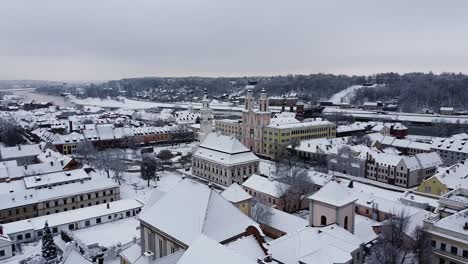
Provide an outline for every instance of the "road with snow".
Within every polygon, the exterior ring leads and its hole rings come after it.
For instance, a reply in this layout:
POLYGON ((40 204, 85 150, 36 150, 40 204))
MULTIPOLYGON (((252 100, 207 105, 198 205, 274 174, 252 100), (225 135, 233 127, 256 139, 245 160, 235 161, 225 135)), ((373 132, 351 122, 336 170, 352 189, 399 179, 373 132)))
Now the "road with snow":
POLYGON ((350 101, 353 97, 355 95, 356 91, 364 87, 369 88, 375 88, 379 86, 377 85, 367 86, 357 85, 353 85, 333 95, 326 101, 331 102, 334 104, 349 103, 350 103, 350 101))

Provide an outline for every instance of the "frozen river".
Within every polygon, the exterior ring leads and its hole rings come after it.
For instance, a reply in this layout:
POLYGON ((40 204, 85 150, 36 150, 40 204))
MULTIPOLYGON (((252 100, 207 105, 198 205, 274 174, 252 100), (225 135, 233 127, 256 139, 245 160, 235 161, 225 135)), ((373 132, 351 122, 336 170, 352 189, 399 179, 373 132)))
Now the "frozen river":
POLYGON ((41 102, 51 102, 58 106, 65 107, 69 106, 71 105, 70 101, 66 100, 65 97, 52 95, 42 94, 34 92, 34 90, 17 90, 13 91, 10 91, 12 94, 20 97, 24 98, 25 101, 33 100, 41 102))

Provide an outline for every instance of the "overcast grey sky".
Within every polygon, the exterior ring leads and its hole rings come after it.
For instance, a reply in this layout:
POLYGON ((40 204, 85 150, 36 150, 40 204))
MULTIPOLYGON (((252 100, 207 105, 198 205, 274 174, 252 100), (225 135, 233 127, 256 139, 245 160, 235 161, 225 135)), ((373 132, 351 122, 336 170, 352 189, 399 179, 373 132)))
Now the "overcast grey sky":
POLYGON ((462 0, 445 1, 427 0, 343 0, 339 1, 333 0, 168 0, 84 0, 74 1, 52 0, 4 0, 0 6, 0 79, 99 80, 146 76, 185 76, 190 75, 217 76, 269 75, 278 74, 323 72, 353 74, 368 74, 387 71, 407 72, 412 71, 448 71, 468 73, 468 1, 462 0))

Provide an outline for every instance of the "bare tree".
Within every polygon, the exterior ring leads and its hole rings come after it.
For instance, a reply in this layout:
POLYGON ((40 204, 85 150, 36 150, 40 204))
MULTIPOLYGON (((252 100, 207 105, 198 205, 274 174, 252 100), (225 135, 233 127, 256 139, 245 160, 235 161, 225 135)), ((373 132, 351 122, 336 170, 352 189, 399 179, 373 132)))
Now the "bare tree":
POLYGON ((8 146, 13 146, 24 143, 26 141, 25 140, 22 135, 23 131, 23 129, 15 120, 10 118, 11 119, 0 118, 0 140, 6 144, 8 146))
POLYGON ((93 143, 87 140, 82 141, 84 142, 79 142, 77 145, 76 150, 74 156, 79 159, 83 161, 83 163, 86 163, 91 164, 96 157, 96 156, 98 152, 94 146, 93 143))
POLYGON ((371 254, 366 258, 366 263, 373 264, 400 264, 413 263, 412 252, 412 246, 408 237, 405 232, 408 228, 409 222, 409 218, 405 212, 401 211, 385 221, 384 222, 381 227, 381 233, 380 233, 376 243, 371 249, 371 254))
POLYGON ((312 193, 314 189, 314 184, 312 180, 309 176, 304 164, 299 162, 296 158, 288 158, 279 163, 279 165, 276 169, 276 180, 283 184, 278 184, 278 187, 283 196, 285 206, 285 210, 291 212, 299 209, 303 199, 305 199, 306 195, 312 193))
POLYGON ((423 230, 422 226, 417 226, 414 232, 413 236, 415 241, 413 249, 419 264, 427 264, 432 263, 433 257, 433 249, 431 244, 431 240, 429 234, 423 230))
POLYGON ((272 208, 264 204, 257 200, 254 200, 251 214, 251 218, 255 221, 261 223, 267 223, 270 221, 272 214, 272 208))

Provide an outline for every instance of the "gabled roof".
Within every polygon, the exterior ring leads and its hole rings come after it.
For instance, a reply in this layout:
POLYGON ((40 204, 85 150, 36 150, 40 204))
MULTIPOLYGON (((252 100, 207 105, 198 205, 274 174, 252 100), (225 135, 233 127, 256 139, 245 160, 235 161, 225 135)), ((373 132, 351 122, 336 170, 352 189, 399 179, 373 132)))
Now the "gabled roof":
POLYGON ((294 233, 289 234, 270 242, 269 252, 272 254, 273 259, 280 261, 282 263, 318 263, 323 264, 342 263, 346 263, 352 260, 351 253, 359 248, 362 243, 358 238, 349 232, 335 224, 326 227, 320 228, 307 227, 294 233))
POLYGON ((222 192, 221 195, 227 200, 233 203, 236 203, 247 200, 252 198, 252 196, 247 193, 237 182, 232 183, 227 189, 222 192))
POLYGON ((199 147, 214 150, 231 154, 246 152, 250 152, 243 144, 233 137, 229 136, 222 135, 218 133, 209 133, 201 143, 199 147))
POLYGON ((179 260, 176 264, 192 264, 196 263, 213 264, 253 264, 257 263, 257 262, 239 254, 225 246, 224 246, 204 235, 200 235, 188 249, 185 253, 179 260))
POLYGON ((243 186, 266 194, 276 198, 279 198, 283 196, 285 191, 289 188, 289 185, 280 182, 272 179, 255 174, 254 174, 248 178, 242 185, 243 186))
POLYGON ((308 199, 321 202, 332 205, 338 207, 344 206, 357 200, 357 199, 349 190, 349 189, 340 184, 333 180, 328 182, 325 186, 312 195, 308 197, 308 199))
POLYGON ((139 218, 144 222, 176 239, 186 245, 190 245, 200 234, 204 234, 220 242, 234 237, 245 232, 245 229, 249 226, 254 226, 259 228, 257 224, 228 201, 224 199, 221 195, 204 184, 193 181, 189 179, 185 179, 180 182, 169 192, 162 197, 152 206, 141 213, 139 218))

